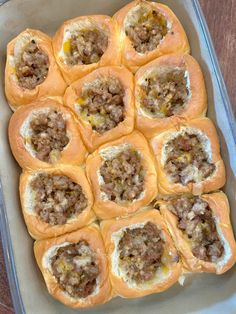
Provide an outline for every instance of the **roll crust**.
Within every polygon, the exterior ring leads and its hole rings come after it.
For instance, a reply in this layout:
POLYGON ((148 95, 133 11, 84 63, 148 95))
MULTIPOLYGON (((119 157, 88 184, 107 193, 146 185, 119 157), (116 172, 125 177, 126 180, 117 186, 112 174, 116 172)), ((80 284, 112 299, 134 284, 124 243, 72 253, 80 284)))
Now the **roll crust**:
POLYGON ((42 32, 37 30, 31 29, 26 29, 10 42, 8 43, 7 48, 7 58, 5 72, 5 91, 6 97, 12 110, 16 111, 15 110, 22 105, 26 105, 42 97, 55 96, 62 96, 64 93, 67 86, 61 74, 54 57, 52 46, 52 41, 50 37, 42 32), (46 53, 49 59, 49 67, 47 76, 43 82, 31 90, 29 89, 23 88, 18 84, 16 74, 14 61, 15 54, 17 49, 15 47, 17 43, 18 47, 20 42, 28 41, 29 42, 32 38, 36 39, 37 44, 42 51, 46 53))
POLYGON ((41 271, 47 286, 49 293, 56 299, 68 306, 72 308, 86 308, 90 307, 107 302, 111 298, 112 294, 111 284, 110 283, 108 273, 108 268, 104 245, 98 226, 95 223, 77 231, 55 238, 44 240, 39 240, 35 242, 34 247, 34 252, 37 263, 41 271), (97 259, 100 272, 99 286, 99 290, 97 294, 91 295, 84 299, 76 299, 71 297, 61 290, 58 283, 55 278, 52 274, 50 270, 46 267, 43 261, 46 252, 52 247, 56 245, 61 245, 64 243, 77 243, 81 240, 86 240, 91 248, 96 254, 97 259))
POLYGON ((213 123, 210 119, 206 118, 189 121, 188 123, 178 125, 174 128, 167 130, 167 131, 156 136, 150 142, 156 157, 157 172, 158 178, 158 186, 160 194, 172 194, 191 193, 195 195, 199 195, 203 193, 207 193, 216 190, 220 188, 224 185, 226 180, 224 163, 220 155, 220 148, 218 136, 215 127, 213 123), (196 183, 190 182, 186 185, 179 183, 172 183, 164 170, 163 155, 163 147, 173 135, 179 131, 186 128, 194 129, 201 132, 206 135, 209 140, 211 153, 211 159, 214 164, 216 168, 213 174, 211 175, 203 181, 196 183))
POLYGON ((84 170, 76 166, 64 165, 55 168, 45 169, 44 171, 40 170, 35 171, 31 172, 23 172, 20 177, 20 184, 19 189, 22 209, 26 225, 31 236, 35 239, 44 239, 58 236, 62 234, 76 230, 81 228, 89 224, 96 219, 94 214, 92 210, 93 201, 93 197, 91 189, 86 177, 84 170), (51 175, 55 175, 66 176, 70 178, 74 182, 80 185, 85 196, 86 196, 88 203, 81 213, 72 219, 69 219, 66 224, 60 225, 51 225, 41 220, 34 210, 32 204, 28 209, 29 199, 31 195, 28 190, 30 182, 34 176, 40 173, 45 173, 51 175))
POLYGON ((175 245, 180 253, 182 257, 183 266, 186 271, 195 272, 210 272, 218 274, 222 274, 231 268, 235 264, 236 260, 236 245, 230 220, 230 210, 228 200, 226 195, 222 192, 214 192, 216 193, 202 195, 201 198, 208 203, 212 211, 213 215, 221 240, 224 239, 224 248, 228 247, 228 251, 221 262, 217 263, 213 263, 204 261, 199 259, 193 255, 190 245, 187 239, 182 231, 177 227, 178 219, 174 214, 170 212, 165 202, 160 205, 160 210, 163 217, 168 227, 170 233, 174 241, 175 245))
POLYGON ((111 283, 115 293, 120 296, 126 298, 131 298, 140 297, 151 294, 155 293, 159 293, 167 289, 173 285, 178 279, 181 273, 182 268, 181 263, 177 261, 173 261, 167 258, 167 266, 169 270, 168 274, 163 270, 164 279, 160 282, 156 283, 152 283, 144 288, 132 286, 129 285, 125 279, 118 275, 113 271, 113 267, 112 256, 115 250, 115 246, 116 246, 112 237, 113 234, 126 227, 141 223, 152 222, 163 232, 165 240, 164 249, 164 253, 166 256, 177 257, 178 260, 178 255, 163 219, 157 210, 151 209, 152 210, 147 210, 128 218, 124 219, 115 220, 115 219, 103 221, 101 224, 101 232, 103 237, 108 258, 111 283))
POLYGON ((120 33, 120 39, 122 47, 122 64, 129 68, 132 72, 136 72, 140 66, 142 66, 147 63, 154 59, 166 54, 176 53, 178 52, 187 53, 191 52, 186 34, 180 22, 173 12, 165 5, 159 3, 153 2, 148 2, 144 0, 137 0, 131 2, 118 11, 114 16, 114 19, 117 21, 120 33), (166 18, 167 22, 171 27, 168 32, 155 49, 151 51, 144 53, 140 53, 136 51, 132 45, 131 41, 125 33, 125 20, 128 13, 133 9, 140 4, 143 4, 156 10, 162 14, 166 18))
POLYGON ((86 169, 87 175, 91 184, 93 188, 94 193, 95 201, 93 209, 98 217, 101 219, 107 219, 115 217, 127 216, 133 213, 153 200, 157 194, 157 177, 153 157, 147 142, 143 135, 136 131, 128 135, 123 137, 115 141, 107 143, 108 144, 102 146, 96 151, 87 158, 86 165, 86 169), (138 151, 141 155, 141 161, 144 168, 145 173, 144 186, 144 195, 139 199, 135 201, 131 202, 123 202, 119 204, 104 198, 101 192, 98 173, 104 159, 103 159, 102 155, 103 151, 109 148, 116 147, 126 144, 138 151))
POLYGON ((153 137, 169 128, 175 127, 179 123, 184 123, 190 120, 205 116, 207 108, 207 97, 203 75, 200 67, 196 60, 191 56, 187 54, 174 54, 163 56, 155 60, 140 68, 135 75, 135 103, 137 115, 136 120, 136 127, 148 138, 153 137), (141 89, 140 84, 144 81, 147 76, 148 78, 151 73, 161 67, 170 67, 174 69, 182 66, 187 71, 190 91, 190 99, 187 101, 186 108, 179 114, 163 118, 153 117, 144 113, 141 107, 140 98, 141 89))
POLYGON ((133 81, 133 76, 128 70, 123 67, 104 67, 96 70, 89 74, 83 78, 75 82, 69 87, 67 89, 65 93, 64 98, 65 105, 71 108, 75 113, 81 134, 83 138, 85 144, 89 152, 93 151, 101 145, 105 143, 116 139, 124 135, 132 132, 134 127, 134 112, 133 81), (114 77, 120 80, 125 92, 124 100, 125 112, 125 117, 123 121, 119 123, 116 127, 109 130, 102 134, 100 134, 92 129, 91 124, 83 119, 77 113, 75 109, 75 105, 76 101, 80 96, 84 85, 97 79, 105 77, 114 77))
POLYGON ((60 68, 64 78, 68 85, 91 72, 99 67, 102 67, 110 65, 119 65, 121 60, 120 53, 120 48, 118 31, 118 27, 116 21, 110 17, 105 15, 92 15, 88 16, 81 16, 64 22, 53 37, 53 47, 56 60, 60 68), (108 32, 108 44, 107 48, 102 56, 98 62, 86 65, 87 64, 81 64, 72 66, 68 65, 64 62, 63 58, 60 54, 63 46, 64 40, 64 36, 65 32, 75 25, 81 23, 87 24, 90 23, 103 29, 108 32))
POLYGON ((87 152, 82 141, 76 124, 73 117, 72 113, 60 103, 60 99, 48 99, 44 99, 38 100, 31 104, 27 106, 23 106, 16 111, 12 116, 10 120, 8 132, 11 149, 14 156, 19 165, 24 169, 28 170, 39 169, 43 169, 52 167, 52 164, 40 160, 35 157, 30 153, 26 147, 26 137, 22 134, 22 130, 27 128, 29 126, 23 127, 26 122, 28 117, 33 113, 39 111, 47 109, 57 110, 61 112, 65 116, 67 132, 70 140, 66 147, 61 151, 60 158, 53 164, 62 164, 81 165, 85 160, 87 152))

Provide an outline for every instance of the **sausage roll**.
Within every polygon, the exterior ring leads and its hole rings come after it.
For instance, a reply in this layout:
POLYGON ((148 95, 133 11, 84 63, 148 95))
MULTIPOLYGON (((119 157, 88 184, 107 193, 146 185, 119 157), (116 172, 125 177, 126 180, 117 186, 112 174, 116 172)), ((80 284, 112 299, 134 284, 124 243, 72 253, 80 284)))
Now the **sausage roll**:
POLYGON ((70 84, 74 81, 80 78, 99 67, 110 65, 120 65, 120 47, 117 23, 111 17, 103 15, 92 15, 90 16, 81 16, 65 22, 56 33, 53 39, 53 45, 55 57, 58 64, 67 83, 70 84))
POLYGON ((84 172, 80 167, 63 165, 63 167, 44 169, 46 170, 38 170, 31 172, 23 172, 20 178, 20 195, 22 208, 25 221, 30 234, 34 239, 40 239, 54 237, 80 228, 96 219, 91 209, 93 204, 93 197, 90 186, 84 172))
POLYGON ((229 205, 226 195, 222 192, 211 193, 200 196, 186 195, 172 197, 169 201, 160 204, 160 209, 164 219, 166 222, 173 239, 178 250, 181 254, 184 267, 187 271, 196 272, 214 272, 218 274, 222 274, 234 265, 236 258, 236 246, 229 216, 229 205))
POLYGON ((169 234, 166 226, 158 211, 153 209, 145 211, 126 219, 114 220, 106 220, 101 223, 101 230, 104 241, 109 263, 110 278, 114 293, 122 297, 128 298, 139 297, 164 291, 174 284, 179 278, 182 268, 177 251, 169 234))
POLYGON ((87 158, 86 165, 87 175, 93 188, 95 200, 93 208, 97 216, 101 219, 106 219, 121 216, 126 216, 136 211, 141 207, 145 206, 153 200, 157 194, 157 179, 153 156, 150 150, 147 142, 143 135, 136 131, 126 136, 102 146, 87 158))
POLYGON ((159 189, 160 193, 165 194, 171 194, 192 193, 196 195, 216 190, 222 187, 225 183, 225 170, 223 161, 220 155, 220 149, 218 137, 216 130, 210 119, 202 118, 191 121, 185 124, 180 125, 176 128, 170 129, 163 133, 154 137, 151 141, 151 145, 154 151, 156 158, 159 189))
POLYGON ((120 137, 133 131, 134 123, 134 108, 133 85, 133 76, 128 70, 123 67, 104 67, 98 69, 81 79, 73 83, 66 91, 64 98, 65 105, 69 106, 74 111, 76 115, 81 133, 86 146, 91 153, 93 151, 102 144, 120 137))
POLYGON ((86 154, 86 150, 80 137, 79 131, 70 111, 60 104, 59 100, 51 99, 41 99, 27 106, 23 106, 16 111, 11 117, 9 125, 9 139, 12 152, 15 158, 21 167, 28 170, 46 168, 56 164, 70 164, 79 165, 84 162, 86 154))
POLYGON ((49 293, 55 298, 66 305, 72 308, 86 308, 107 302, 112 297, 112 291, 109 279, 107 260, 104 245, 98 226, 93 224, 72 233, 63 235, 59 237, 45 240, 39 240, 35 242, 34 247, 35 258, 45 280, 49 293))
POLYGON ((181 52, 184 53, 188 53, 190 49, 187 37, 181 24, 172 11, 165 5, 154 2, 150 2, 143 0, 135 0, 124 7, 115 14, 113 18, 117 20, 120 32, 120 39, 122 47, 122 63, 134 72, 141 66, 156 58, 166 54, 181 52))
POLYGON ((200 67, 194 58, 187 54, 174 54, 161 57, 140 68, 135 76, 135 102, 137 114, 136 123, 137 127, 146 137, 150 138, 166 129, 173 127, 178 123, 201 117, 205 115, 207 108, 207 98, 203 75, 200 67))
POLYGON ((7 58, 5 72, 5 93, 10 106, 14 110, 20 106, 25 105, 38 99, 41 97, 54 96, 62 96, 64 93, 67 85, 62 77, 54 58, 51 40, 51 38, 45 34, 39 31, 31 29, 26 29, 10 42, 7 47, 7 58))

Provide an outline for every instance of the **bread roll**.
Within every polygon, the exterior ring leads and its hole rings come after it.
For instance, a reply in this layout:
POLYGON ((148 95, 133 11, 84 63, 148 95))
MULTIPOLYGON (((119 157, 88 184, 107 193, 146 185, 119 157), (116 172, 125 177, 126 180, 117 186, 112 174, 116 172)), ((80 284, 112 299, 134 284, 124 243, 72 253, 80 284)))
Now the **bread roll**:
POLYGON ((137 0, 131 2, 118 11, 114 16, 114 18, 118 23, 120 34, 120 40, 122 47, 122 64, 129 68, 132 72, 136 72, 140 66, 142 66, 154 59, 166 54, 177 53, 189 53, 190 49, 187 37, 181 24, 173 12, 165 5, 159 3, 142 0, 137 0))
POLYGON ((196 60, 191 56, 187 54, 173 54, 160 57, 140 68, 135 75, 135 102, 137 115, 136 122, 137 127, 148 139, 170 128, 174 127, 179 123, 183 123, 193 119, 204 117, 207 109, 207 96, 202 71, 196 60))
POLYGON ((87 152, 81 139, 78 129, 71 112, 66 108, 57 100, 48 98, 35 101, 35 102, 27 106, 23 106, 16 111, 11 117, 9 125, 9 140, 12 152, 16 160, 22 168, 27 170, 49 168, 53 165, 63 164, 80 165, 84 162, 87 152))
POLYGON ((75 309, 82 308, 87 308, 107 302, 112 296, 112 291, 108 273, 108 268, 104 245, 98 226, 94 224, 71 233, 60 236, 60 237, 36 241, 34 247, 35 258, 43 276, 49 292, 53 297, 65 305, 75 309), (62 276, 60 284, 56 275, 63 275, 63 271, 67 274, 66 278, 62 276), (69 257, 69 261, 63 258, 63 254, 60 250, 65 252, 69 257), (87 283, 82 280, 85 276, 89 277, 87 283), (73 274, 70 275, 71 269, 71 265, 77 269, 73 269, 73 274), (79 245, 78 253, 76 255, 76 249, 79 245), (77 276, 81 272, 84 277, 77 276), (57 272, 52 271, 56 268, 57 272), (67 248, 72 246, 72 249, 67 248), (55 256, 57 259, 55 262, 55 256))
POLYGON ((102 146, 87 158, 86 167, 87 175, 94 191, 95 202, 93 208, 97 216, 101 219, 108 219, 114 217, 118 217, 130 215, 142 207, 148 205, 155 197, 157 193, 157 177, 154 163, 154 159, 147 142, 143 135, 136 131, 129 135, 122 137, 116 141, 110 142, 102 146))
POLYGON ((99 67, 111 65, 120 65, 120 49, 117 22, 110 17, 105 15, 91 15, 89 16, 81 16, 64 22, 62 26, 58 30, 53 38, 53 45, 55 57, 58 64, 64 77, 65 81, 69 84, 82 77, 99 67))
POLYGON ((51 38, 47 35, 40 31, 32 29, 26 29, 10 42, 7 47, 7 58, 5 72, 5 93, 10 106, 14 111, 19 107, 30 103, 37 100, 42 97, 55 96, 63 96, 67 85, 63 79, 54 57, 51 38))
POLYGON ((173 285, 178 279, 181 273, 182 268, 177 251, 169 234, 166 226, 161 216, 157 210, 152 209, 140 213, 126 219, 106 220, 101 223, 101 230, 108 256, 111 283, 116 294, 122 297, 129 298, 141 297, 147 295, 164 291, 173 285), (130 260, 128 257, 129 251, 131 254, 130 260), (148 263, 151 262, 152 268, 148 263))
POLYGON ((91 189, 84 172, 84 170, 76 166, 64 165, 60 167, 50 168, 43 170, 38 169, 34 171, 22 173, 20 179, 20 196, 22 209, 26 225, 31 236, 35 239, 44 239, 58 236, 62 234, 76 230, 85 226, 95 220, 95 216, 92 210, 93 202, 93 197, 91 189))
POLYGON ((220 149, 218 136, 214 125, 210 119, 206 118, 194 120, 181 124, 158 135, 151 139, 151 143, 156 159, 159 191, 163 194, 171 194, 192 193, 198 195, 216 190, 222 187, 225 183, 225 169, 223 161, 220 155, 220 149))

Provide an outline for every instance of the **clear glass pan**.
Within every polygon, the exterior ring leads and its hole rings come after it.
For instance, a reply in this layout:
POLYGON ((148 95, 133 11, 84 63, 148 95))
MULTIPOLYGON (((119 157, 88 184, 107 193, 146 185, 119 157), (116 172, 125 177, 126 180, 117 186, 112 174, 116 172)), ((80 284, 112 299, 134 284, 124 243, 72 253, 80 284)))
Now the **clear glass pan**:
MULTIPOLYGON (((28 235, 22 218, 18 195, 18 179, 20 171, 10 152, 7 137, 7 127, 11 112, 7 106, 4 94, 4 73, 6 48, 7 42, 27 27, 36 28, 51 34, 55 31, 64 20, 80 15, 95 14, 106 14, 111 15, 128 2, 127 0, 49 0, 11 0, 0 7, 0 27, 1 31, 0 48, 0 102, 1 118, 0 129, 1 134, 0 149, 0 173, 1 177, 0 196, 0 227, 7 270, 14 306, 16 313, 39 314, 74 313, 74 311, 66 308, 48 295, 40 273, 35 264, 32 249, 33 242, 28 235)), ((193 56, 198 60, 203 70, 207 87, 209 108, 208 115, 216 124, 221 144, 221 151, 227 170, 227 183, 224 189, 230 199, 232 224, 236 227, 236 204, 235 200, 236 182, 236 125, 227 93, 206 23, 197 0, 167 0, 162 2, 170 6, 179 18, 185 29, 189 38, 193 56)), ((141 299, 125 300, 117 298, 105 305, 86 311, 90 314, 107 314, 112 312, 113 314, 170 313, 180 314, 187 313, 204 314, 236 313, 236 271, 235 267, 224 275, 218 276, 208 274, 198 275, 188 278, 183 288, 177 285, 162 294, 149 296, 141 299)))

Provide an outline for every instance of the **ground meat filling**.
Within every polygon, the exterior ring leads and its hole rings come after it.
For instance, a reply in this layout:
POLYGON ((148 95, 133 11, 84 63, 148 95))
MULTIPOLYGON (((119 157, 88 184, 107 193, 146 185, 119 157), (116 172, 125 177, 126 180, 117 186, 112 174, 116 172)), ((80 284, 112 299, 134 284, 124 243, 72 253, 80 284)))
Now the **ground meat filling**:
POLYGON ((118 248, 120 253, 120 259, 119 263, 120 267, 124 270, 127 276, 138 283, 142 283, 154 279, 157 269, 162 265, 161 260, 164 250, 163 240, 161 238, 160 231, 154 223, 148 222, 143 227, 132 229, 127 229, 119 242, 118 248))
POLYGON ((76 244, 70 244, 59 248, 56 254, 51 259, 51 267, 53 275, 55 276, 62 290, 68 293, 71 297, 76 298, 85 298, 92 294, 95 290, 97 281, 99 274, 99 269, 95 257, 88 244, 86 240, 82 240, 76 244))
POLYGON ((60 153, 65 147, 69 143, 69 139, 66 133, 66 123, 63 117, 62 113, 55 110, 52 110, 47 113, 39 113, 30 123, 32 134, 30 141, 32 146, 36 153, 36 158, 42 161, 52 163, 58 160, 60 153))
POLYGON ((33 179, 31 183, 31 187, 35 193, 35 197, 34 210, 38 215, 42 221, 48 223, 52 225, 61 225, 66 223, 68 219, 76 215, 79 215, 87 206, 88 202, 86 197, 83 192, 81 187, 79 184, 75 183, 67 176, 51 175, 44 173, 40 173, 37 177, 33 179))
POLYGON ((104 78, 98 79, 84 88, 82 92, 81 98, 78 99, 78 103, 80 107, 79 111, 82 118, 87 121, 91 124, 93 130, 101 134, 114 128, 121 122, 125 119, 124 94, 124 89, 120 82, 117 78, 113 77, 104 78))
POLYGON ((84 64, 86 65, 98 62, 104 53, 107 48, 108 44, 108 38, 107 34, 103 31, 99 29, 84 29, 72 34, 70 41, 64 44, 64 50, 66 53, 66 60, 67 64, 71 65, 75 65, 84 64))
POLYGON ((202 260, 215 263, 222 256, 224 252, 224 248, 220 240, 212 214, 212 212, 207 202, 206 202, 199 197, 192 197, 182 196, 172 201, 171 205, 169 205, 169 209, 178 217, 178 228, 182 230, 188 237, 191 242, 192 246, 192 252, 194 256, 202 260))
POLYGON ((16 73, 18 80, 18 84, 23 88, 32 90, 38 85, 44 82, 48 74, 49 66, 49 59, 46 53, 41 50, 38 46, 35 40, 31 40, 26 46, 19 60, 16 65, 16 73))
POLYGON ((131 202, 139 198, 144 189, 144 171, 141 160, 140 156, 137 151, 131 149, 127 149, 120 153, 114 158, 110 160, 105 160, 103 164, 100 169, 100 173, 104 181, 104 182, 100 187, 101 191, 105 192, 108 199, 117 203, 124 201, 128 201, 131 202))
POLYGON ((162 14, 156 10, 152 10, 151 8, 147 8, 142 5, 139 10, 135 12, 136 16, 133 20, 126 28, 126 34, 130 39, 135 50, 140 53, 145 53, 156 49, 160 42, 168 32, 167 24, 166 20, 162 14))
POLYGON ((141 107, 149 114, 155 117, 162 118, 169 117, 174 115, 179 114, 183 111, 188 99, 189 92, 187 86, 187 82, 185 74, 185 70, 181 69, 173 69, 171 70, 167 70, 162 73, 156 74, 150 77, 145 79, 145 82, 141 86, 141 107))
POLYGON ((213 173, 215 169, 215 165, 210 161, 202 142, 198 135, 186 132, 179 135, 168 143, 166 147, 167 159, 164 168, 173 183, 180 183, 186 185, 190 182, 198 183, 208 178, 213 173))

